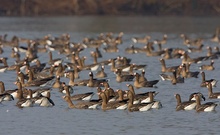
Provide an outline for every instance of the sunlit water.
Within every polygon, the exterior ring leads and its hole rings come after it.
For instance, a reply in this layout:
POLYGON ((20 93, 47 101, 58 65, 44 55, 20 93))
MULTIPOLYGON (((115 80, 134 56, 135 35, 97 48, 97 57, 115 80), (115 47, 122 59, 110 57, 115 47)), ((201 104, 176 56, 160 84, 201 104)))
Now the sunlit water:
MULTIPOLYGON (((200 88, 201 79, 200 75, 198 79, 190 78, 186 80, 184 84, 171 85, 170 81, 161 81, 157 84, 158 88, 143 88, 136 90, 136 93, 154 90, 160 93, 155 97, 162 102, 163 108, 159 110, 153 110, 146 112, 131 112, 115 110, 111 110, 103 112, 102 110, 84 110, 68 109, 66 104, 62 98, 62 94, 55 89, 51 92, 51 99, 55 102, 55 106, 50 108, 36 107, 20 109, 15 106, 17 100, 0 104, 1 118, 1 134, 21 134, 25 135, 50 134, 73 134, 77 135, 84 134, 106 134, 110 135, 121 134, 136 134, 141 135, 152 134, 156 135, 161 134, 167 135, 172 134, 192 134, 196 135, 203 134, 218 134, 220 131, 219 127, 220 125, 220 107, 217 105, 216 112, 206 113, 197 113, 194 111, 183 111, 175 112, 176 101, 174 97, 174 93, 179 93, 183 101, 187 100, 191 93, 201 91, 207 98, 207 88, 200 88)), ((146 75, 149 80, 160 79, 159 76, 161 68, 159 57, 148 57, 144 54, 125 54, 124 49, 134 43, 131 40, 132 37, 142 37, 149 34, 153 39, 161 39, 164 33, 168 35, 168 42, 162 47, 179 47, 187 49, 183 44, 179 36, 181 33, 185 33, 191 38, 195 38, 200 37, 204 38, 204 46, 218 46, 217 43, 210 42, 209 38, 214 34, 215 28, 219 26, 220 18, 198 18, 152 17, 57 17, 52 18, 0 18, 0 35, 7 33, 9 39, 14 35, 31 39, 40 38, 47 34, 54 36, 59 36, 63 33, 70 33, 72 42, 81 42, 84 37, 96 37, 101 32, 113 32, 117 34, 122 31, 126 34, 123 37, 123 44, 119 46, 119 53, 103 53, 103 57, 98 61, 106 60, 113 57, 119 56, 125 56, 132 59, 132 63, 143 64, 147 64, 146 75)), ((16 76, 14 71, 8 71, 4 73, 0 73, 0 78, 5 84, 6 89, 13 89, 17 87, 13 84, 16 76)), ((110 85, 113 89, 120 89, 127 90, 126 83, 117 83, 115 80, 115 75, 110 71, 110 67, 107 66, 105 70, 108 74, 110 85)), ((215 60, 215 71, 206 71, 206 79, 214 78, 219 80, 220 69, 219 60, 215 60)), ((95 88, 81 87, 74 87, 76 94, 91 91, 97 92, 95 88)), ((92 64, 89 52, 95 50, 89 47, 79 55, 88 57, 85 63, 92 64)), ((180 59, 166 60, 167 66, 178 65, 181 61, 180 59)), ((42 53, 38 55, 41 62, 48 62, 48 54, 42 53)), ((1 57, 10 57, 11 48, 6 47, 1 57)), ((204 52, 192 54, 193 57, 206 55, 207 50, 204 48, 204 52)), ((198 66, 202 64, 194 64, 190 67, 192 71, 199 71, 198 66)), ((88 71, 83 71, 80 75, 81 79, 88 78, 88 71)), ((57 52, 53 52, 54 57, 58 57, 65 58, 64 54, 59 56, 57 52)), ((9 58, 8 63, 10 65, 14 63, 14 59, 9 58)), ((214 91, 219 91, 219 83, 215 89, 214 87, 214 91)), ((69 81, 65 78, 61 78, 61 81, 69 81)), ((143 47, 143 44, 136 44, 136 46, 143 47)), ((202 63, 208 63, 211 61, 206 61, 202 63)), ((97 98, 96 94, 93 98, 97 98)), ((22 58, 25 56, 22 53, 22 58)), ((213 101, 208 99, 207 101, 213 101)))

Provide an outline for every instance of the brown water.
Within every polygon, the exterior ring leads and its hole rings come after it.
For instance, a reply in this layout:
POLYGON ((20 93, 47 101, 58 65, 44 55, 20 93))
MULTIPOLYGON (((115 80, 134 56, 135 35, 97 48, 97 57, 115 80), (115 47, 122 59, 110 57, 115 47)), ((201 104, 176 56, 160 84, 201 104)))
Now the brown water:
MULTIPOLYGON (((15 106, 17 100, 10 102, 4 102, 0 104, 1 118, 1 134, 22 134, 26 135, 33 134, 89 134, 105 134, 109 135, 118 134, 137 134, 139 135, 152 134, 156 135, 161 134, 167 135, 174 134, 192 134, 196 135, 203 134, 218 134, 220 130, 218 127, 220 126, 220 107, 217 105, 216 112, 206 113, 197 113, 194 111, 183 111, 175 112, 176 101, 173 95, 178 92, 183 100, 187 100, 190 93, 201 91, 207 98, 207 89, 199 86, 201 82, 201 77, 196 79, 194 78, 187 79, 184 84, 173 85, 169 82, 165 81, 161 81, 157 84, 158 88, 142 88, 137 90, 137 93, 145 91, 155 90, 160 93, 155 97, 162 102, 163 108, 159 110, 153 110, 146 112, 136 112, 132 113, 127 111, 111 110, 104 112, 100 110, 74 110, 67 109, 67 105, 61 98, 62 94, 54 89, 51 93, 51 97, 56 105, 51 108, 35 107, 31 108, 19 109, 15 106)), ((153 39, 161 39, 164 33, 168 35, 168 39, 166 47, 179 47, 188 49, 182 45, 182 41, 178 35, 185 32, 190 38, 203 37, 205 46, 209 45, 213 47, 219 45, 216 43, 212 43, 209 39, 220 24, 220 18, 214 18, 162 17, 141 17, 64 17, 42 18, 0 18, 0 35, 7 33, 9 38, 16 34, 19 37, 36 38, 40 38, 47 34, 54 36, 58 36, 65 32, 71 34, 71 41, 77 42, 81 42, 84 37, 95 37, 101 32, 112 32, 117 33, 122 31, 126 34, 123 37, 123 44, 119 46, 119 53, 105 53, 103 58, 99 59, 100 61, 115 57, 119 55, 131 58, 133 63, 141 64, 144 63, 148 65, 146 69, 146 75, 149 80, 159 79, 160 69, 159 57, 148 57, 144 54, 135 54, 133 55, 124 53, 124 48, 132 44, 131 38, 135 36, 142 37, 149 34, 153 39)), ((15 80, 15 72, 8 71, 4 73, 0 73, 0 78, 5 84, 7 89, 17 88, 13 83, 15 80)), ((127 90, 126 83, 116 83, 114 74, 110 72, 110 67, 106 66, 106 71, 110 80, 110 86, 114 89, 120 89, 127 90)), ((215 71, 207 71, 206 78, 214 78, 219 80, 220 69, 219 60, 215 60, 215 71)), ((96 91, 96 88, 78 87, 74 87, 76 93, 82 93, 88 91, 96 91)), ((11 48, 6 47, 1 57, 9 57, 11 52, 11 48)), ((166 61, 168 66, 180 64, 180 59, 166 61)), ((41 53, 38 58, 43 62, 48 62, 48 55, 41 53)), ((89 57, 89 52, 94 49, 88 48, 79 55, 89 57)), ((207 51, 205 50, 201 53, 192 54, 192 57, 201 56, 205 55, 207 51)), ((193 64, 191 68, 194 71, 199 71, 198 66, 202 64, 193 64)), ((88 71, 84 71, 80 75, 82 79, 88 77, 88 71)), ((60 55, 53 51, 54 57, 64 58, 64 55, 60 55)), ((13 59, 8 60, 9 65, 13 64, 13 59)), ((218 83, 214 91, 219 91, 219 85, 218 83)), ((60 80, 68 82, 68 79, 63 78, 60 80)), ((91 57, 86 62, 91 64, 91 57)), ((144 44, 135 44, 140 47, 144 44)), ((208 61, 202 63, 210 63, 208 61)), ((213 101, 208 99, 207 101, 213 101)))

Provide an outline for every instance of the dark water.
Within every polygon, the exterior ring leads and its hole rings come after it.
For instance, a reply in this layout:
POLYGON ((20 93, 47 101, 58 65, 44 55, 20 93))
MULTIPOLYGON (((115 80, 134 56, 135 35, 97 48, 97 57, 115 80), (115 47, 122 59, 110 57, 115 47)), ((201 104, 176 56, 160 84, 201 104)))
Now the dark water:
MULTIPOLYGON (((191 93, 201 91, 207 98, 207 88, 200 88, 201 78, 200 75, 198 79, 190 78, 186 80, 184 84, 171 85, 170 81, 161 81, 157 84, 158 88, 143 88, 136 90, 137 93, 141 92, 154 90, 160 93, 155 97, 162 102, 163 108, 159 110, 153 110, 146 112, 131 112, 115 110, 111 110, 104 112, 100 110, 85 110, 67 109, 67 105, 62 99, 62 94, 55 89, 51 92, 51 97, 56 105, 51 108, 35 107, 22 109, 18 109, 15 105, 16 101, 0 103, 1 119, 1 134, 22 134, 26 135, 33 134, 95 134, 107 134, 111 135, 116 134, 136 134, 141 135, 152 134, 156 135, 161 134, 167 135, 172 134, 192 134, 196 135, 203 134, 218 134, 220 130, 219 128, 220 124, 220 107, 217 105, 216 112, 206 113, 197 113, 194 111, 183 111, 175 112, 176 101, 174 97, 174 93, 179 93, 183 100, 187 100, 191 93)), ((84 37, 96 37, 101 32, 112 32, 117 33, 122 31, 126 34, 123 37, 123 44, 119 46, 119 53, 106 53, 102 52, 104 56, 100 61, 119 56, 125 56, 132 59, 132 63, 140 64, 144 63, 148 65, 146 69, 146 75, 149 80, 160 79, 159 76, 161 68, 159 61, 159 57, 148 57, 144 54, 125 54, 124 49, 132 44, 131 38, 135 36, 142 37, 149 34, 153 39, 161 39, 164 33, 168 35, 168 40, 164 47, 179 47, 187 49, 183 44, 178 34, 185 33, 191 38, 195 38, 200 37, 204 38, 204 45, 213 47, 220 45, 209 40, 215 30, 220 24, 220 18, 189 18, 185 17, 181 18, 171 17, 55 17, 53 18, 0 18, 0 35, 7 33, 9 39, 14 35, 33 39, 42 37, 47 34, 54 36, 58 36, 65 32, 71 34, 71 41, 77 42, 81 42, 84 37)), ((0 78, 5 84, 7 89, 12 89, 17 87, 12 83, 15 81, 15 74, 12 70, 4 73, 0 73, 0 78)), ((114 89, 119 89, 127 90, 126 83, 116 83, 114 74, 110 72, 110 67, 106 66, 106 71, 110 80, 110 86, 114 89)), ((219 80, 220 69, 219 60, 215 60, 215 70, 206 72, 207 79, 212 78, 219 80)), ((96 91, 96 88, 80 87, 74 87, 76 93, 81 93, 89 91, 96 91)), ((88 48, 79 55, 89 57, 86 63, 92 63, 91 59, 88 54, 95 49, 88 48)), ((42 53, 38 55, 41 62, 48 62, 48 54, 42 53)), ((11 52, 11 48, 6 47, 1 57, 9 57, 11 52)), ((168 66, 180 64, 180 59, 166 61, 168 66)), ((192 54, 193 57, 206 55, 207 50, 204 48, 203 52, 192 54)), ((194 64, 190 67, 192 71, 199 71, 198 66, 202 64, 194 64)), ((85 71, 80 74, 81 80, 88 77, 88 71, 85 71)), ((57 52, 53 52, 54 56, 64 58, 64 54, 59 56, 57 52)), ((13 64, 14 59, 9 59, 8 62, 9 65, 13 64)), ((215 89, 214 87, 214 91, 219 91, 219 83, 215 89)), ((61 78, 61 81, 69 81, 65 78, 61 78)), ((136 46, 142 47, 144 44, 137 44, 136 46)), ((208 63, 211 61, 204 61, 203 63, 208 63)), ((95 94, 94 98, 98 97, 95 94)), ((207 101, 213 101, 208 99, 207 101)))

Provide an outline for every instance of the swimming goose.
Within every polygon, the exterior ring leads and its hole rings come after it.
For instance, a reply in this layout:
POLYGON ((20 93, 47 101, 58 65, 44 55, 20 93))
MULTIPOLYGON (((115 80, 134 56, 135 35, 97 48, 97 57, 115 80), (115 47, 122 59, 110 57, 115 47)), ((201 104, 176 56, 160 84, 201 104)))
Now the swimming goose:
POLYGON ((202 44, 197 48, 192 47, 188 47, 188 51, 189 53, 196 52, 202 52, 202 48, 205 46, 202 44))
MULTIPOLYGON (((153 101, 153 104, 151 108, 154 109, 158 109, 162 108, 162 103, 159 101, 154 100, 154 97, 155 93, 151 91, 147 94, 149 94, 150 101, 148 102, 152 103, 153 101)), ((142 101, 142 103, 143 103, 143 102, 142 101)))
MULTIPOLYGON (((134 98, 134 104, 138 104, 139 102, 143 103, 147 103, 150 102, 149 92, 141 93, 136 94, 136 91, 135 93, 133 85, 129 84, 126 84, 129 90, 130 91, 134 94, 135 98, 134 96, 135 100, 134 98)), ((158 93, 159 92, 151 91, 153 94, 153 96, 156 96, 158 93)))
POLYGON ((208 92, 208 96, 211 100, 212 99, 220 98, 220 92, 217 92, 213 93, 212 86, 212 84, 207 82, 208 92))
POLYGON ((4 94, 0 94, 0 103, 3 101, 9 101, 14 100, 13 96, 11 94, 7 93, 2 93, 4 94))
POLYGON ((115 60, 113 59, 109 59, 110 63, 111 61, 111 66, 110 70, 113 72, 117 71, 115 70, 117 69, 121 69, 123 71, 129 71, 130 69, 130 64, 128 64, 124 63, 126 64, 122 63, 124 64, 116 67, 115 60))
POLYGON ((102 110, 117 109, 126 109, 127 105, 125 104, 127 104, 127 100, 116 101, 112 102, 108 102, 107 95, 106 96, 105 92, 102 92, 97 94, 101 97, 102 101, 102 110))
POLYGON ((0 66, 0 72, 5 72, 9 66, 8 67, 7 60, 7 59, 3 57, 4 58, 0 58, 0 59, 4 65, 5 66, 0 66))
POLYGON ((162 44, 160 45, 166 44, 167 40, 167 35, 165 34, 164 33, 163 38, 162 40, 154 40, 154 43, 157 44, 162 44))
POLYGON ((202 71, 201 73, 202 79, 202 81, 200 85, 202 87, 207 87, 207 84, 210 83, 212 84, 212 87, 216 87, 216 85, 218 81, 214 79, 212 79, 206 80, 205 76, 205 72, 202 71))
POLYGON ((69 83, 67 83, 71 86, 86 86, 88 84, 89 80, 90 79, 80 80, 75 81, 74 71, 71 71, 67 73, 66 73, 68 77, 69 75, 69 83))
POLYGON ((201 103, 200 99, 198 95, 195 95, 196 103, 197 104, 196 107, 196 112, 208 112, 215 111, 215 109, 217 105, 215 102, 208 102, 204 104, 201 104, 201 103))
POLYGON ((173 76, 171 82, 174 86, 175 85, 178 83, 184 83, 184 77, 178 76, 177 78, 177 74, 175 70, 173 73, 173 76))
POLYGON ((119 68, 117 71, 117 68, 115 72, 114 72, 116 75, 116 82, 120 83, 123 82, 133 81, 134 77, 134 75, 130 74, 122 74, 121 70, 119 68))
POLYGON ((145 44, 149 42, 148 41, 152 38, 151 37, 147 35, 148 36, 142 37, 144 38, 138 37, 132 37, 131 40, 135 43, 141 43, 145 44))
POLYGON ((127 96, 129 100, 128 102, 128 106, 127 107, 128 111, 132 112, 135 111, 146 111, 150 110, 154 103, 154 102, 145 103, 133 104, 134 100, 134 96, 136 96, 130 91, 125 91, 127 92, 127 96))
MULTIPOLYGON (((67 103, 69 108, 82 109, 97 109, 97 108, 100 104, 100 102, 98 100, 94 101, 90 101, 78 102, 77 104, 73 104, 73 103, 70 96, 69 95, 68 91, 67 91, 67 95, 63 96, 63 98, 67 103)), ((68 89, 68 87, 64 87, 65 90, 69 90, 68 89)))
POLYGON ((161 72, 164 72, 162 73, 167 72, 173 72, 173 71, 178 69, 180 67, 178 66, 166 67, 166 64, 164 59, 160 59, 161 65, 161 72))
POLYGON ((214 60, 211 60, 211 61, 210 65, 202 65, 198 68, 201 70, 214 70, 215 69, 214 64, 214 60))
POLYGON ((196 95, 198 95, 199 96, 201 100, 205 101, 206 99, 202 93, 200 92, 195 92, 191 94, 190 93, 189 100, 189 101, 192 100, 196 101, 195 96, 196 95))
POLYGON ((61 77, 57 76, 55 81, 52 86, 54 88, 60 88, 61 87, 61 83, 60 78, 61 77))
POLYGON ((48 52, 49 56, 49 60, 48 64, 53 65, 59 65, 60 62, 61 64, 63 60, 59 58, 55 59, 53 59, 52 52, 50 51, 48 52))
POLYGON ((146 49, 145 53, 146 51, 146 56, 152 57, 153 56, 162 56, 165 52, 165 50, 153 51, 151 45, 150 47, 150 42, 143 48, 146 49))
POLYGON ((64 65, 63 67, 62 63, 59 63, 57 69, 55 73, 56 76, 60 76, 63 77, 64 75, 66 66, 64 65))
POLYGON ((70 93, 70 89, 69 88, 71 87, 65 86, 64 85, 64 89, 66 92, 66 96, 69 96, 71 100, 89 100, 93 97, 94 93, 95 92, 89 92, 85 93, 77 94, 71 96, 70 93))
POLYGON ((101 90, 107 93, 107 97, 109 102, 114 101, 115 101, 118 93, 113 90, 113 88, 111 88, 108 82, 102 82, 101 85, 105 87, 103 88, 105 89, 101 90))
MULTIPOLYGON (((0 81, 0 94, 7 94, 5 95, 9 94, 12 95, 13 99, 16 98, 17 98, 17 89, 13 90, 5 90, 5 87, 4 82, 0 81)), ((9 99, 11 98, 4 98, 4 100, 9 99)), ((7 97, 8 97, 8 96, 7 95, 7 97)))
POLYGON ((134 85, 136 88, 147 87, 155 87, 155 85, 160 81, 158 80, 146 81, 142 81, 142 82, 138 79, 140 79, 140 74, 138 73, 134 73, 135 78, 134 85))
POLYGON ((93 78, 93 73, 91 72, 89 72, 89 77, 90 77, 89 81, 87 85, 89 87, 96 87, 100 86, 100 85, 102 82, 106 82, 108 80, 104 79, 97 79, 93 78))
POLYGON ((140 48, 134 47, 133 43, 132 45, 129 46, 131 47, 125 48, 125 52, 129 54, 134 54, 140 52, 138 51, 142 49, 140 48))
POLYGON ((93 57, 96 56, 98 58, 102 58, 102 56, 101 52, 98 47, 96 47, 94 53, 91 53, 92 58, 93 57))
POLYGON ((46 64, 47 63, 41 63, 40 60, 37 59, 32 62, 36 62, 36 65, 34 65, 30 66, 30 69, 32 69, 34 73, 40 72, 45 68, 46 64))
POLYGON ((45 96, 41 95, 37 97, 33 97, 33 95, 34 95, 32 90, 31 89, 27 90, 29 91, 29 96, 26 98, 32 100, 34 104, 38 104, 39 106, 46 107, 51 107, 55 105, 53 101, 50 97, 50 92, 47 92, 47 94, 45 96))
POLYGON ((66 86, 70 87, 69 88, 69 93, 72 94, 73 94, 74 91, 72 86, 68 85, 64 82, 61 82, 61 87, 60 85, 59 92, 60 92, 64 94, 66 94, 66 90, 63 88, 66 86))
POLYGON ((207 50, 208 50, 206 57, 207 55, 207 59, 218 59, 218 55, 216 55, 216 54, 212 52, 212 48, 209 46, 207 46, 207 50))
POLYGON ((23 73, 21 71, 18 76, 21 77, 20 78, 21 84, 22 82, 23 87, 32 86, 43 86, 47 84, 51 81, 53 81, 51 80, 55 78, 53 76, 51 77, 46 78, 42 79, 34 79, 33 71, 29 70, 28 71, 28 77, 29 77, 27 82, 25 84, 24 76, 19 76, 19 75, 23 73))
MULTIPOLYGON (((185 63, 184 63, 179 67, 182 69, 181 72, 182 77, 186 78, 195 77, 193 78, 198 78, 198 74, 201 72, 195 71, 194 72, 190 71, 187 71, 186 67, 187 68, 185 63)), ((189 65, 190 67, 190 63, 188 63, 188 67, 189 65)), ((188 70, 189 70, 189 66, 188 68, 188 70)))
POLYGON ((98 78, 103 78, 107 77, 107 75, 104 70, 105 66, 103 66, 105 65, 101 66, 101 70, 99 72, 98 70, 95 76, 98 78))
POLYGON ((173 78, 173 75, 163 74, 161 74, 159 75, 162 80, 165 81, 169 80, 170 82, 173 78))
POLYGON ((178 94, 176 94, 174 95, 177 101, 176 110, 176 111, 185 110, 191 110, 195 109, 196 105, 197 105, 196 102, 197 101, 191 100, 182 102, 181 99, 180 95, 178 94))
POLYGON ((184 52, 182 56, 183 56, 182 59, 182 64, 186 63, 184 64, 186 64, 190 62, 191 63, 200 63, 205 60, 209 58, 206 56, 201 56, 196 58, 192 58, 186 53, 188 52, 184 52))
MULTIPOLYGON (((23 97, 23 93, 22 89, 19 88, 17 91, 18 96, 18 100, 16 104, 16 106, 20 108, 27 107, 32 107, 34 102, 32 99, 27 99, 23 97)), ((18 83, 20 83, 19 81, 18 83)))

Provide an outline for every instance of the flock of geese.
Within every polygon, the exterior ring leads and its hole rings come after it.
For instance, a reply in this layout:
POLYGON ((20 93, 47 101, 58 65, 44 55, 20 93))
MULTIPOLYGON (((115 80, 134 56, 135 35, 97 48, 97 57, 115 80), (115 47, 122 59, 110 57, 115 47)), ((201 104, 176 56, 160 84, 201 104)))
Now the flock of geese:
MULTIPOLYGON (((137 89, 146 87, 156 88, 160 80, 148 80, 145 73, 146 64, 135 64, 132 59, 124 56, 112 57, 111 59, 101 60, 104 53, 117 53, 122 54, 118 48, 123 42, 123 32, 117 34, 109 33, 102 33, 93 38, 84 38, 82 42, 78 43, 70 42, 70 34, 64 34, 58 37, 54 37, 47 35, 42 38, 36 39, 29 39, 15 36, 10 40, 7 39, 7 34, 0 36, 0 53, 3 54, 6 47, 11 47, 11 53, 9 57, 0 57, 0 72, 15 72, 16 75, 15 84, 18 88, 11 90, 6 89, 3 81, 0 81, 0 103, 16 100, 16 106, 20 108, 39 106, 46 107, 51 107, 55 105, 52 99, 50 92, 56 89, 63 94, 62 98, 67 104, 69 108, 82 109, 100 109, 104 110, 115 109, 119 109, 131 111, 147 111, 153 109, 158 109, 162 108, 162 103, 154 98, 159 92, 155 90, 141 93, 137 93, 137 89), (118 84, 125 82, 128 89, 124 90, 120 89, 113 89, 111 86, 111 81, 108 77, 111 73, 115 75, 115 79, 118 84), (97 92, 91 91, 84 93, 74 94, 75 87, 92 87, 97 89, 98 98, 94 100, 93 95, 97 92), (48 58, 47 62, 43 63, 38 58, 44 53, 48 53, 48 58), (82 52, 89 49, 90 54, 86 56, 81 56, 82 52), (80 77, 87 72, 83 71, 89 71, 88 79, 80 77), (12 59, 16 63, 8 66, 8 59, 12 59), (88 59, 94 59, 93 63, 89 64, 85 62, 88 59), (56 59, 52 58, 54 53, 57 53, 56 59), (70 81, 61 81, 62 78, 65 78, 70 81), (108 65, 110 71, 105 72, 108 65), (60 53, 66 58, 60 58, 60 53)), ((214 62, 220 55, 219 46, 213 48, 207 45, 207 55, 194 58, 190 57, 191 53, 204 52, 204 46, 203 41, 208 40, 220 44, 220 29, 217 28, 214 35, 208 39, 191 39, 184 34, 179 35, 187 49, 179 48, 166 48, 168 36, 164 34, 163 39, 152 41, 150 36, 142 37, 135 37, 131 38, 132 46, 123 49, 124 52, 130 55, 141 53, 147 54, 145 58, 152 57, 159 58, 161 65, 161 72, 159 75, 163 81, 170 81, 172 85, 177 85, 184 82, 187 78, 202 78, 200 86, 208 88, 208 98, 213 99, 220 98, 220 92, 211 91, 218 81, 215 79, 206 80, 205 75, 206 70, 215 71, 214 62), (201 65, 199 68, 200 71, 190 71, 190 65, 203 62, 204 61, 210 61, 210 65, 201 65), (180 60, 180 65, 169 67, 166 66, 166 59, 176 59, 180 60), (142 47, 135 46, 136 44, 143 45, 142 47)), ((217 105, 216 101, 203 103, 201 102, 206 99, 201 92, 191 93, 188 101, 181 101, 181 94, 175 94, 176 102, 176 111, 185 110, 196 110, 196 112, 204 112, 214 111, 217 105)))

